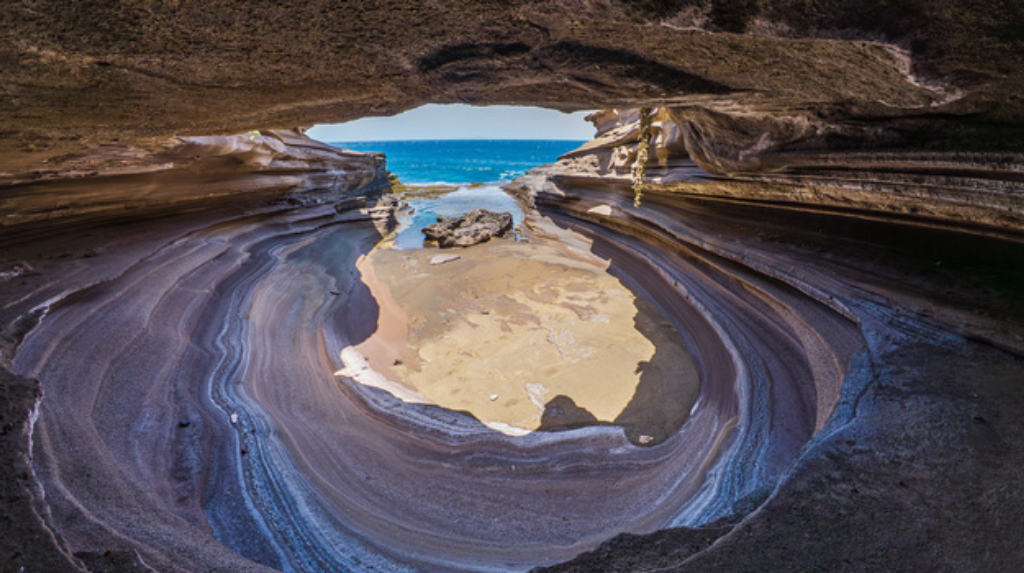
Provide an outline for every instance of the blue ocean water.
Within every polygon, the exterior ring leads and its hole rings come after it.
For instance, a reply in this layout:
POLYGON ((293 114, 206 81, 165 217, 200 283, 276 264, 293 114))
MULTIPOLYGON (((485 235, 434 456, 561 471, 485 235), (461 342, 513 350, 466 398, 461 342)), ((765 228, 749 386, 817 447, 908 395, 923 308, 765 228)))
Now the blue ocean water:
POLYGON ((555 162, 559 156, 582 145, 586 141, 554 140, 427 140, 423 141, 344 142, 332 142, 331 145, 359 151, 380 151, 387 155, 388 169, 407 185, 489 183, 506 182, 520 176, 533 167, 555 162))
POLYGON ((422 228, 435 222, 438 216, 456 216, 476 208, 511 213, 517 229, 524 218, 523 210, 514 199, 502 191, 501 186, 537 166, 555 162, 559 156, 580 146, 585 141, 545 140, 431 140, 427 141, 335 142, 333 146, 360 151, 378 151, 386 154, 388 170, 395 174, 405 186, 401 194, 413 211, 399 214, 399 226, 392 240, 394 247, 403 249, 424 247, 422 228))

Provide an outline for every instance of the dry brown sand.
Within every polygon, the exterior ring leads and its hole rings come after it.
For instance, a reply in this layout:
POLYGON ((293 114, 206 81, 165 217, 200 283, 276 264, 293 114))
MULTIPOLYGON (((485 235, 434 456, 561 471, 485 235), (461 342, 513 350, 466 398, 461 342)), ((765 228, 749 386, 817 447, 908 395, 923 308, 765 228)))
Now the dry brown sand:
MULTIPOLYGON (((619 421, 630 402, 643 398, 637 390, 643 376, 647 385, 672 388, 656 398, 664 401, 666 393, 674 401, 671 408, 633 404, 629 420, 633 426, 678 427, 686 417, 699 389, 698 373, 678 334, 653 305, 639 299, 607 270, 608 262, 559 242, 534 239, 533 243, 501 240, 443 253, 458 254, 460 259, 437 265, 429 261, 443 251, 432 249, 393 250, 377 248, 358 263, 359 270, 381 308, 376 334, 344 357, 350 375, 362 357, 366 361, 360 381, 388 389, 407 401, 428 401, 452 410, 467 411, 492 429, 519 436, 540 428, 553 429, 619 421), (672 360, 657 360, 669 368, 650 368, 655 352, 672 360), (645 412, 638 420, 633 412, 645 412)), ((637 434, 641 443, 664 440, 663 431, 652 431, 647 435, 637 434)))

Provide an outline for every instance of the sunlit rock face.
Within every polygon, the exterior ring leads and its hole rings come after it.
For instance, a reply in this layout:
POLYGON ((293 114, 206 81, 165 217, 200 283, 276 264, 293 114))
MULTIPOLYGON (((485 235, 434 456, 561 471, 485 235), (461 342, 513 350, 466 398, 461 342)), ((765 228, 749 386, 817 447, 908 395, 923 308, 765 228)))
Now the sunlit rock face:
POLYGON ((62 219, 113 218, 132 212, 143 214, 179 212, 190 208, 248 202, 256 197, 289 201, 295 204, 314 204, 337 199, 338 194, 356 194, 387 185, 382 155, 339 150, 306 137, 296 130, 273 130, 262 133, 257 131, 227 136, 181 137, 147 141, 137 144, 109 144, 81 151, 50 162, 38 170, 13 173, 2 179, 3 191, 0 201, 0 220, 7 229, 21 228, 34 223, 56 222, 62 219))
POLYGON ((92 571, 268 570, 433 571, 521 570, 548 564, 556 571, 1020 570, 1021 466, 1024 461, 1024 308, 1021 285, 1024 8, 1012 2, 854 2, 614 1, 414 3, 36 2, 7 6, 0 15, 0 121, 0 341, 3 483, 2 556, 5 570, 92 571), (413 405, 339 377, 342 351, 372 337, 380 309, 356 264, 380 236, 363 208, 381 189, 385 167, 378 156, 337 151, 303 138, 294 126, 397 112, 427 102, 512 103, 595 110, 596 141, 513 185, 536 209, 534 227, 604 260, 623 284, 659 310, 683 337, 702 385, 686 421, 649 444, 607 425, 513 437, 490 429, 469 415, 428 404, 413 405), (637 145, 636 107, 655 107, 655 148, 642 204, 635 208, 628 180, 637 145))
MULTIPOLYGON (((656 109, 652 121, 652 152, 648 167, 650 188, 682 195, 749 202, 799 205, 803 208, 855 217, 903 222, 907 224, 963 230, 992 236, 1017 237, 1024 228, 1024 205, 1019 192, 1024 165, 1020 152, 1001 151, 905 149, 895 145, 898 137, 883 143, 879 134, 863 126, 837 125, 796 113, 778 112, 769 114, 755 110, 716 112, 705 108, 673 107, 656 109)), ((566 178, 630 179, 637 155, 639 133, 637 109, 599 111, 589 118, 599 130, 594 140, 567 155, 545 174, 566 178)), ((887 128, 873 127, 883 133, 887 128)))

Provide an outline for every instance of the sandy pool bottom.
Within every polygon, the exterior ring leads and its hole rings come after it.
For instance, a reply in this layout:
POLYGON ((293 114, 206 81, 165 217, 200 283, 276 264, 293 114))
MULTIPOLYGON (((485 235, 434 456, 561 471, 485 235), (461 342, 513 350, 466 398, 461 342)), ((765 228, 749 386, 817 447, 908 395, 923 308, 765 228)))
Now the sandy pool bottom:
POLYGON ((653 305, 637 297, 607 270, 607 262, 550 245, 502 240, 457 250, 416 249, 402 250, 376 249, 360 261, 358 268, 381 309, 377 332, 355 349, 369 369, 385 381, 380 385, 405 400, 435 403, 448 409, 468 412, 489 427, 516 436, 540 429, 561 429, 601 423, 622 424, 631 440, 641 444, 659 443, 683 423, 699 390, 698 374, 680 336, 653 305), (459 259, 432 265, 431 258, 451 254, 459 259))

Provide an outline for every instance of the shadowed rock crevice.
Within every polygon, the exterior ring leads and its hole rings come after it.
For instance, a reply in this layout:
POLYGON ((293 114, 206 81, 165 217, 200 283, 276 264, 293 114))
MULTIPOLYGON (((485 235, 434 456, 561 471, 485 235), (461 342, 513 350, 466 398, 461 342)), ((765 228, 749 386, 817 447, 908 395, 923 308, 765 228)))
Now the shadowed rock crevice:
POLYGON ((543 431, 554 431, 575 429, 600 423, 596 417, 585 409, 579 407, 572 398, 564 395, 558 395, 547 403, 546 402, 539 429, 543 431))
POLYGON ((628 50, 589 45, 573 41, 563 41, 541 48, 536 56, 556 70, 564 70, 575 78, 584 78, 596 87, 602 85, 615 89, 640 81, 645 82, 662 91, 665 96, 674 93, 703 94, 721 94, 736 90, 714 81, 646 57, 639 53, 628 50))
POLYGON ((419 68, 420 72, 431 72, 450 64, 476 60, 482 60, 485 65, 494 66, 494 58, 504 58, 526 54, 532 50, 530 46, 521 42, 511 43, 467 44, 447 47, 420 59, 419 68))
MULTIPOLYGON (((614 422, 624 428, 628 439, 634 444, 651 446, 659 444, 677 433, 688 417, 699 390, 699 374, 689 355, 678 350, 687 347, 674 327, 664 319, 656 323, 652 318, 667 315, 645 299, 637 298, 637 305, 642 308, 635 320, 637 329, 651 340, 671 339, 673 343, 656 345, 658 349, 649 361, 640 363, 637 368, 641 375, 634 397, 614 422)), ((635 290, 639 289, 637 285, 630 285, 635 290)))
POLYGON ((17 376, 7 369, 7 363, 0 366, 0 452, 4 469, 0 478, 0 562, 6 571, 42 569, 57 572, 80 572, 86 570, 70 552, 63 537, 54 531, 49 508, 41 487, 35 476, 30 448, 33 427, 42 395, 41 386, 38 381, 17 376))

